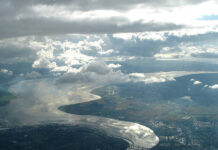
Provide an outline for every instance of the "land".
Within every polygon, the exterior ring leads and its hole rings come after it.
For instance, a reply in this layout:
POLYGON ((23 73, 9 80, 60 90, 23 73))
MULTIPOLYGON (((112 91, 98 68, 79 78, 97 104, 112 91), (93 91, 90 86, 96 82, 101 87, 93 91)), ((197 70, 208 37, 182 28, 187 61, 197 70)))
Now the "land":
POLYGON ((188 149, 199 150, 218 150, 218 105, 216 94, 218 93, 208 93, 204 92, 200 86, 194 86, 189 83, 191 78, 199 78, 200 81, 213 78, 213 81, 217 81, 217 75, 195 75, 177 78, 177 82, 172 82, 157 84, 146 85, 140 84, 130 84, 112 85, 94 90, 93 93, 101 96, 102 98, 98 100, 89 102, 65 106, 60 107, 59 109, 66 112, 81 115, 91 115, 100 116, 139 123, 152 129, 160 139, 159 144, 152 150, 166 150, 170 149, 177 150, 184 150, 188 149), (183 98, 188 94, 192 99, 183 98))
POLYGON ((51 125, 28 126, 12 128, 0 131, 0 137, 5 137, 0 139, 0 150, 37 150, 41 149, 46 150, 90 150, 125 150, 129 145, 127 142, 121 139, 115 138, 110 137, 105 134, 101 132, 84 127, 78 126, 69 126, 65 125, 49 124, 51 125))

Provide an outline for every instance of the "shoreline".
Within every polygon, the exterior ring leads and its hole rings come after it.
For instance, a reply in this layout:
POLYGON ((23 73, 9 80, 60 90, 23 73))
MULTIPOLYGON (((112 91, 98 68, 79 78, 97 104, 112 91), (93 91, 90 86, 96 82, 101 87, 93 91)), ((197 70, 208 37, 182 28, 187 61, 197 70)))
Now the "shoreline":
MULTIPOLYGON (((159 143, 159 139, 150 128, 147 127, 134 122, 122 121, 121 120, 104 117, 95 116, 91 115, 78 115, 76 116, 81 116, 82 119, 81 123, 90 128, 94 128, 100 131, 104 132, 109 136, 117 138, 118 137, 124 140, 125 140, 130 144, 129 148, 136 146, 137 147, 146 148, 151 148, 155 146, 159 143)), ((90 101, 96 101, 101 100, 101 96, 97 95, 92 91, 98 88, 93 88, 95 89, 87 90, 87 91, 90 96, 90 94, 94 97, 99 97, 90 101)), ((63 105, 58 107, 59 110, 66 113, 67 114, 71 114, 64 111, 59 108, 63 107, 69 105, 63 105)), ((74 115, 73 112, 72 115, 74 115)), ((78 104, 80 103, 75 103, 78 104)), ((69 104, 72 105, 74 104, 69 104)))

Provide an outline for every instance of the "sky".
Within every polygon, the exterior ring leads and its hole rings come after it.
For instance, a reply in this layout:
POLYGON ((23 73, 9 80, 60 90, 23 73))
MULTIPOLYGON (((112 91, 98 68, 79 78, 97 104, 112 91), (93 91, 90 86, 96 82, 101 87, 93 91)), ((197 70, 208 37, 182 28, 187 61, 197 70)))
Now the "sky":
MULTIPOLYGON (((132 80, 132 73, 147 73, 181 71, 216 71, 218 52, 217 40, 218 34, 218 13, 217 9, 218 4, 216 0, 168 0, 164 1, 160 0, 126 0, 124 1, 106 0, 21 0, 17 1, 11 0, 1 0, 0 7, 0 75, 6 78, 17 80, 26 79, 35 79, 47 77, 53 77, 57 79, 57 84, 68 83, 93 83, 97 84, 102 83, 124 82, 132 80)), ((172 73, 168 74, 171 78, 172 73)))

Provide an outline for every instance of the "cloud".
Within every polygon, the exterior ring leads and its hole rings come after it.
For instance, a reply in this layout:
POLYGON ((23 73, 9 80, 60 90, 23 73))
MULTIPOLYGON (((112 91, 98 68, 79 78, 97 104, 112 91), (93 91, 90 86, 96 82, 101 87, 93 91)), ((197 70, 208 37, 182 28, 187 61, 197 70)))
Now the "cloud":
POLYGON ((94 57, 86 55, 80 52, 80 50, 76 50, 68 49, 70 50, 66 50, 55 59, 57 59, 64 62, 65 64, 70 66, 75 65, 81 65, 86 63, 94 59, 94 57))
MULTIPOLYGON (((105 33, 109 34, 122 32, 126 33, 127 32, 139 32, 150 31, 148 32, 155 31, 166 31, 180 29, 184 27, 183 25, 179 25, 171 23, 151 22, 144 23, 139 21, 135 22, 132 22, 124 21, 121 26, 120 24, 112 18, 108 18, 107 20, 86 20, 64 21, 56 19, 38 18, 34 18, 36 19, 25 19, 4 21, 0 21, 0 25, 3 27, 0 30, 0 38, 6 38, 19 36, 38 35, 46 35, 63 34, 67 34, 71 33, 76 34, 82 34, 105 33)), ((116 20, 123 20, 123 18, 117 18, 116 20)))
POLYGON ((158 0, 154 1, 150 0, 135 0, 137 1, 126 0, 125 2, 121 1, 111 0, 112 1, 103 0, 99 1, 99 0, 94 1, 84 0, 77 1, 67 0, 61 0, 63 1, 55 0, 45 0, 41 1, 29 0, 20 0, 19 2, 11 0, 2 0, 1 3, 2 8, 7 8, 16 7, 15 11, 17 12, 22 11, 22 8, 28 8, 31 6, 64 6, 73 10, 81 10, 81 11, 109 9, 122 10, 126 10, 136 6, 139 5, 153 6, 160 7, 167 7, 165 6, 171 7, 175 7, 193 4, 198 4, 206 1, 201 0, 179 0, 176 2, 172 0, 167 0, 163 2, 164 1, 158 0))
POLYGON ((189 102, 193 101, 191 97, 189 96, 182 96, 184 97, 180 97, 179 99, 187 101, 191 101, 189 102))
POLYGON ((145 76, 145 74, 143 73, 131 73, 130 76, 138 78, 144 78, 145 76))
POLYGON ((31 62, 32 59, 36 58, 36 56, 35 52, 31 51, 31 49, 27 48, 22 48, 14 46, 3 46, 1 47, 0 45, 0 64, 6 64, 22 62, 31 62))
POLYGON ((103 62, 92 62, 86 65, 85 65, 79 69, 80 71, 66 73, 58 79, 57 78, 57 83, 60 84, 70 84, 74 83, 91 84, 97 84, 103 85, 109 83, 117 83, 124 82, 128 81, 128 77, 119 71, 114 71, 110 68, 103 62))
POLYGON ((130 40, 122 39, 124 38, 119 38, 112 36, 108 36, 108 40, 110 43, 108 42, 108 46, 115 49, 119 52, 118 54, 122 56, 137 56, 142 57, 140 56, 148 57, 152 57, 152 56, 160 51, 161 47, 163 47, 164 43, 165 42, 161 40, 143 39, 139 39, 138 36, 132 36, 130 40))
MULTIPOLYGON (((83 65, 94 59, 96 57, 89 56, 83 53, 84 52, 89 51, 87 52, 98 51, 102 49, 101 45, 104 41, 98 38, 92 38, 88 36, 85 39, 82 35, 80 36, 68 36, 62 38, 64 39, 56 39, 52 37, 43 37, 40 42, 40 46, 38 46, 40 50, 36 53, 38 58, 34 58, 36 59, 31 61, 33 61, 32 67, 35 68, 46 68, 51 70, 52 71, 69 71, 73 65, 74 66, 83 65), (72 40, 67 39, 72 37, 72 40), (65 39, 67 40, 62 40, 65 39)), ((34 41, 38 44, 38 40, 34 41)))
POLYGON ((129 74, 129 75, 132 80, 132 81, 137 82, 144 82, 145 84, 156 83, 170 81, 175 81, 174 75, 171 74, 173 73, 167 72, 162 72, 160 73, 149 73, 151 74, 147 73, 149 74, 143 73, 133 73, 129 74))
MULTIPOLYGON (((38 124, 42 121, 47 121, 55 119, 56 120, 59 115, 62 115, 62 112, 57 109, 60 105, 68 104, 71 102, 69 101, 67 93, 71 91, 65 87, 65 91, 64 88, 59 89, 55 86, 53 80, 41 79, 34 80, 32 79, 22 81, 18 82, 10 87, 10 92, 14 93, 17 95, 17 99, 8 105, 3 109, 0 109, 1 113, 8 112, 7 114, 2 117, 9 122, 8 123, 14 126, 19 124, 21 125, 34 124, 38 124)), ((37 73, 33 73, 31 74, 35 74, 37 73)))
POLYGON ((186 23, 180 22, 174 16, 182 14, 175 11, 177 7, 193 5, 191 4, 200 4, 206 1, 179 1, 175 2, 171 0, 165 1, 153 1, 149 0, 145 1, 140 0, 136 1, 132 1, 118 2, 113 0, 109 2, 105 0, 99 1, 89 1, 85 0, 81 1, 55 1, 45 0, 47 1, 23 0, 17 2, 10 0, 2 0, 0 3, 1 8, 0 23, 1 27, 0 32, 0 38, 4 38, 20 36, 35 35, 45 35, 64 34, 75 33, 82 34, 105 33, 121 33, 140 32, 165 31, 178 30, 189 27, 186 23), (173 21, 168 19, 173 17, 173 21), (171 17, 172 14, 176 14, 175 15, 171 17), (163 12, 166 15, 162 15, 163 12))
MULTIPOLYGON (((0 14, 0 38, 4 38, 20 36, 37 35, 48 35, 76 33, 80 34, 111 33, 155 32, 170 31, 172 34, 174 31, 178 34, 186 30, 187 34, 195 29, 199 29, 198 33, 204 29, 206 31, 212 31, 216 30, 216 24, 209 21, 199 20, 199 18, 206 15, 208 16, 217 14, 216 10, 217 4, 215 0, 209 0, 205 1, 201 0, 182 0, 176 1, 170 0, 164 1, 140 0, 134 1, 128 0, 124 2, 118 2, 114 0, 111 1, 103 0, 90 1, 86 0, 73 0, 75 1, 67 0, 60 1, 54 0, 55 1, 47 0, 43 1, 27 0, 14 1, 12 0, 2 0, 0 3, 1 16, 0 14), (211 9, 202 9, 206 7, 211 9)), ((155 36, 146 36, 152 38, 155 36)))
MULTIPOLYGON (((4 0, 0 2, 0 11, 5 15, 0 15, 0 34, 1 38, 31 35, 36 36, 2 39, 0 41, 0 63, 11 62, 16 63, 21 61, 31 63, 33 68, 45 68, 53 72, 80 72, 79 68, 84 65, 92 61, 101 61, 120 60, 125 61, 131 58, 152 57, 156 59, 186 59, 195 60, 192 58, 216 58, 217 52, 216 40, 218 36, 217 31, 216 22, 203 22, 203 20, 195 19, 204 14, 208 14, 217 13, 211 10, 218 4, 213 1, 179 1, 175 2, 171 0, 165 1, 155 1, 145 0, 120 2, 110 1, 70 1, 66 0, 62 1, 41 1, 29 0, 31 1, 22 0, 18 2, 4 0), (201 11, 203 6, 207 6, 207 10, 201 11), (192 9, 193 13, 189 13, 192 9), (74 33, 73 35, 68 33, 74 33)), ((108 62, 116 65, 109 65, 110 68, 121 68, 114 62, 108 62)), ((31 72, 31 69, 26 72, 31 72)))
POLYGON ((189 58, 194 60, 196 58, 215 58, 218 56, 217 51, 217 45, 215 40, 218 36, 217 32, 205 33, 199 34, 197 33, 193 35, 184 35, 180 36, 171 34, 166 32, 162 33, 153 32, 151 33, 143 33, 121 34, 116 34, 109 38, 111 42, 111 48, 117 49, 120 55, 132 56, 136 56, 153 57, 156 59, 175 59, 179 58, 181 59, 185 59, 189 58))
POLYGON ((33 71, 29 73, 28 72, 26 76, 28 77, 26 78, 37 78, 41 76, 41 74, 39 72, 33 71))
POLYGON ((196 80, 192 78, 192 79, 189 80, 193 82, 196 80))
POLYGON ((105 62, 94 62, 92 63, 91 63, 87 65, 85 65, 82 71, 84 72, 88 72, 95 73, 100 75, 104 75, 109 73, 110 71, 111 73, 111 69, 110 68, 106 66, 107 65, 103 63, 105 62))
POLYGON ((214 90, 218 89, 218 84, 214 84, 214 85, 209 86, 209 88, 214 89, 216 89, 214 90))
POLYGON ((194 84, 192 85, 198 85, 202 84, 202 82, 194 79, 193 78, 189 80, 194 84))
POLYGON ((110 50, 102 51, 97 52, 101 55, 108 55, 114 52, 114 50, 112 49, 108 49, 110 50))
POLYGON ((119 64, 109 64, 108 67, 111 68, 120 68, 122 66, 119 64))
POLYGON ((200 81, 195 80, 193 83, 194 85, 198 85, 203 83, 200 81))
POLYGON ((166 39, 164 43, 163 41, 160 46, 160 51, 154 54, 155 59, 174 59, 178 58, 183 59, 187 59, 194 60, 199 58, 199 60, 202 58, 217 58, 218 54, 217 50, 218 48, 215 40, 218 36, 217 32, 212 32, 214 33, 207 33, 187 36, 187 35, 179 37, 174 36, 170 35, 166 36, 165 34, 166 39))
MULTIPOLYGON (((195 18, 199 17, 197 13, 191 13, 187 15, 182 12, 192 11, 207 14, 216 13, 208 10, 201 12, 203 5, 212 8, 216 6, 215 1, 179 1, 175 2, 171 0, 165 1, 155 1, 145 0, 119 2, 111 1, 70 1, 66 0, 62 1, 39 1, 29 0, 31 1, 22 0, 18 2, 4 0, 0 2, 1 11, 6 15, 0 15, 0 38, 35 35, 22 40, 16 40, 17 38, 10 42, 21 43, 16 45, 10 44, 7 48, 0 50, 0 57, 3 63, 5 58, 10 57, 14 60, 21 61, 33 61, 33 68, 48 68, 54 71, 66 71, 74 65, 82 65, 96 59, 96 57, 109 57, 121 57, 126 56, 149 57, 153 57, 157 59, 167 59, 200 57, 209 58, 216 55, 215 39, 218 37, 216 31, 215 23, 205 23, 195 18), (97 33, 103 33, 100 35, 94 35, 97 33), (207 42, 211 46, 205 46, 207 42), (70 33, 78 35, 69 35, 70 33), (43 35, 51 35, 48 37, 43 35), (165 50, 168 46, 168 51, 165 50), (184 19, 177 19, 182 17, 184 19)), ((2 42, 7 40, 1 40, 2 42)))
MULTIPOLYGON (((158 83, 170 81, 176 81, 176 77, 180 77, 182 76, 196 74, 208 73, 210 72, 198 71, 194 72, 190 71, 172 71, 170 72, 164 72, 148 73, 130 73, 129 76, 131 81, 136 82, 144 82, 145 84, 158 83)), ((197 81, 193 79, 190 80, 192 81, 196 84, 201 84, 201 82, 199 81, 195 82, 197 81)))
POLYGON ((40 59, 35 61, 34 62, 32 65, 33 68, 55 68, 56 67, 56 63, 55 62, 51 62, 48 60, 44 59, 40 59))
POLYGON ((135 41, 135 39, 146 40, 156 40, 154 41, 162 40, 162 41, 166 40, 166 34, 165 36, 164 32, 142 32, 140 33, 121 33, 113 34, 113 37, 122 39, 124 40, 135 41))
MULTIPOLYGON (((125 40, 121 38, 114 37, 113 35, 66 35, 54 37, 55 36, 43 37, 29 37, 8 39, 0 40, 0 47, 7 47, 0 49, 0 59, 2 55, 1 63, 14 63, 23 62, 32 63, 32 68, 46 68, 54 72, 63 72, 70 71, 72 67, 77 68, 94 60, 108 61, 111 60, 121 60, 125 61, 130 58, 149 57, 153 57, 156 59, 173 59, 177 58, 184 59, 189 58, 189 61, 194 61, 198 58, 200 59, 197 61, 205 61, 200 57, 196 55, 199 54, 210 53, 213 57, 217 52, 217 48, 215 39, 218 37, 215 33, 211 34, 207 34, 203 35, 188 36, 178 37, 166 34, 163 35, 165 39, 163 40, 145 39, 147 38, 140 39, 136 33, 130 40, 125 40), (111 54, 99 55, 99 52, 107 52, 107 50, 111 54)), ((212 63, 216 63, 218 61, 213 60, 209 57, 203 57, 211 59, 207 59, 212 63)), ((30 73, 30 70, 26 71, 30 73)))
POLYGON ((13 75, 13 71, 12 71, 5 69, 1 69, 0 72, 1 74, 11 76, 13 75))

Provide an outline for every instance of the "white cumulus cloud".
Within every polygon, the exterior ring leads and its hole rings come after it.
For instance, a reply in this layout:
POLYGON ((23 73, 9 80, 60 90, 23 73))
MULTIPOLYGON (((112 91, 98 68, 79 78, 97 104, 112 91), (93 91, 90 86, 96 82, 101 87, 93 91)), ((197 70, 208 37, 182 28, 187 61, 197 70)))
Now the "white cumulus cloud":
POLYGON ((218 89, 218 84, 214 84, 214 85, 209 86, 209 88, 214 89, 218 89))

